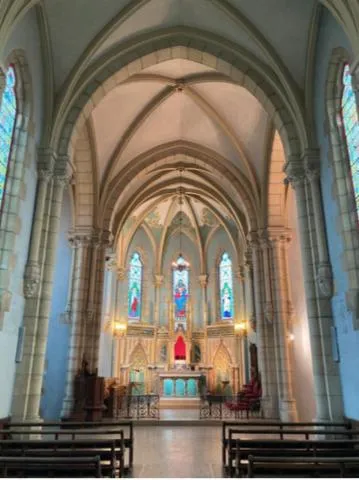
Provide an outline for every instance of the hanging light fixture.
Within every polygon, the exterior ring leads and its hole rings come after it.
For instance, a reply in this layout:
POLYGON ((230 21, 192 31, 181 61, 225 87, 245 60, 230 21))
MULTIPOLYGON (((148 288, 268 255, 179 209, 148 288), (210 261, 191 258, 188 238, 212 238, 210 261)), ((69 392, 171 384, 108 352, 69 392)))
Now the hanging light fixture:
POLYGON ((178 190, 179 202, 180 213, 179 220, 179 255, 176 261, 172 262, 172 266, 173 268, 179 270, 177 271, 182 271, 188 268, 191 265, 184 258, 182 254, 182 219, 183 213, 182 209, 183 201, 182 175, 183 168, 179 168, 180 182, 180 186, 178 190))

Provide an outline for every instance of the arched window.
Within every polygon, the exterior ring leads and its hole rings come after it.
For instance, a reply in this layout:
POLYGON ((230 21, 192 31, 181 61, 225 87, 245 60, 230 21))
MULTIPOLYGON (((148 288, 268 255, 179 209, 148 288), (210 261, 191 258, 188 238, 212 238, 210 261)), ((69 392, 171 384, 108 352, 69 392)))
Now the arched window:
POLYGON ((142 296, 142 279, 143 265, 139 253, 135 252, 132 256, 130 261, 129 268, 128 295, 128 317, 131 319, 135 319, 139 320, 141 318, 142 296))
POLYGON ((359 218, 359 132, 358 115, 355 94, 352 85, 352 79, 348 64, 345 64, 343 71, 342 79, 343 87, 343 91, 341 99, 342 117, 343 125, 346 137, 347 147, 350 165, 351 175, 356 204, 357 213, 359 218))
POLYGON ((233 299, 233 289, 232 266, 232 262, 227 252, 222 255, 219 267, 219 281, 220 291, 221 315, 221 319, 233 319, 234 308, 233 299))
POLYGON ((189 292, 189 272, 187 267, 188 263, 181 255, 177 258, 176 266, 173 270, 173 298, 175 309, 175 319, 180 320, 186 321, 187 313, 187 303, 189 292))
POLYGON ((11 65, 6 72, 6 82, 1 102, 0 111, 0 207, 2 204, 5 190, 8 167, 14 133, 17 112, 16 87, 16 78, 14 69, 11 65))

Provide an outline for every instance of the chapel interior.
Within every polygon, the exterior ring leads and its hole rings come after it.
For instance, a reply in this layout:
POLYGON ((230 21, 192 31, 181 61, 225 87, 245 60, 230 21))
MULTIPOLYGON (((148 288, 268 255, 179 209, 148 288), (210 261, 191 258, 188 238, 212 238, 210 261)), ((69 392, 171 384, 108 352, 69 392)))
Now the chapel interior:
POLYGON ((0 0, 0 421, 29 422, 118 419, 146 415, 160 420, 168 412, 178 419, 212 417, 211 404, 222 407, 218 419, 233 418, 289 422, 359 422, 359 123, 359 2, 353 0, 0 0))

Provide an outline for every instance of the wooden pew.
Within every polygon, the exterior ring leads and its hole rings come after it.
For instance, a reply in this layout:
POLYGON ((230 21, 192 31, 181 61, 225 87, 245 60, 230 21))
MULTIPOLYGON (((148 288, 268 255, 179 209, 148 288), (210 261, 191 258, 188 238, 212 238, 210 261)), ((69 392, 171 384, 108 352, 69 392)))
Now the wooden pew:
POLYGON ((270 439, 273 437, 282 440, 285 438, 292 437, 292 439, 299 439, 310 440, 314 436, 325 437, 333 439, 338 438, 351 439, 359 437, 359 430, 333 430, 295 429, 285 429, 278 430, 258 429, 248 432, 247 428, 235 429, 230 428, 228 432, 227 451, 228 451, 229 467, 235 456, 236 446, 236 439, 243 439, 243 435, 251 435, 250 439, 254 439, 258 438, 262 439, 266 437, 270 439))
POLYGON ((274 458, 285 457, 294 459, 300 457, 327 457, 331 458, 336 457, 358 457, 359 461, 359 440, 348 440, 344 439, 332 440, 306 440, 254 439, 241 439, 236 441, 236 448, 230 452, 231 456, 229 460, 229 473, 231 477, 235 472, 233 465, 233 454, 235 457, 235 463, 236 471, 243 475, 247 469, 247 465, 249 456, 258 457, 270 457, 274 458))
POLYGON ((99 456, 89 457, 78 457, 74 458, 64 457, 34 457, 22 456, 15 457, 0 457, 0 477, 4 478, 23 477, 31 478, 46 477, 76 477, 97 478, 102 477, 101 461, 99 456))
POLYGON ((0 458, 5 457, 16 457, 20 456, 27 457, 46 457, 50 458, 63 457, 67 457, 70 459, 78 457, 91 457, 98 456, 100 457, 102 473, 105 476, 115 477, 118 470, 120 476, 124 476, 124 464, 123 460, 124 452, 123 437, 119 439, 97 439, 53 440, 0 440, 0 458))
POLYGON ((288 477, 292 476, 309 477, 315 477, 322 476, 327 477, 331 476, 338 477, 355 477, 359 476, 359 457, 341 457, 337 458, 319 457, 312 458, 304 457, 293 458, 280 456, 278 457, 260 457, 249 455, 248 460, 248 472, 247 476, 251 478, 256 477, 281 477, 279 476, 288 477))
POLYGON ((305 430, 314 429, 323 429, 327 428, 334 429, 341 429, 350 430, 352 427, 352 423, 347 421, 343 422, 266 422, 262 421, 248 422, 230 422, 224 421, 222 424, 222 464, 225 469, 228 466, 227 461, 227 452, 229 444, 229 440, 228 436, 230 427, 240 427, 246 430, 245 434, 255 433, 256 430, 270 430, 275 433, 285 429, 307 429, 305 430))
POLYGON ((102 428, 109 429, 109 427, 124 429, 124 442, 125 448, 128 452, 128 463, 126 463, 126 454, 125 457, 125 471, 129 471, 133 468, 134 444, 134 437, 133 422, 129 420, 130 421, 100 422, 69 422, 71 421, 61 422, 5 422, 3 426, 4 430, 15 429, 15 428, 24 429, 38 428, 44 430, 47 428, 54 428, 64 430, 83 429, 83 431, 99 429, 99 433, 102 428))

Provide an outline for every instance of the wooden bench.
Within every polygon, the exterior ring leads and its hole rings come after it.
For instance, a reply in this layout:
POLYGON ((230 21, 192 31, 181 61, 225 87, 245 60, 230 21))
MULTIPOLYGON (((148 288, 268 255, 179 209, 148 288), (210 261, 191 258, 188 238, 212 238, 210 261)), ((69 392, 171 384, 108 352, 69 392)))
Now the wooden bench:
POLYGON ((294 459, 300 457, 359 457, 359 440, 348 440, 344 439, 332 440, 286 440, 274 439, 241 439, 236 441, 236 448, 229 451, 229 475, 232 477, 236 470, 240 474, 244 474, 247 469, 247 465, 249 456, 258 457, 270 457, 275 458, 282 457, 286 457, 294 459), (235 468, 233 468, 233 460, 235 460, 235 468))
POLYGON ((352 426, 350 422, 265 422, 261 421, 251 422, 228 422, 224 421, 222 424, 222 464, 224 468, 228 468, 227 459, 227 452, 229 445, 229 428, 234 427, 243 428, 245 434, 250 434, 260 430, 269 430, 274 433, 279 432, 284 429, 308 430, 313 429, 323 429, 327 428, 332 429, 350 430, 352 426))
POLYGON ((74 458, 64 457, 36 457, 20 456, 16 457, 12 456, 10 457, 0 457, 0 477, 4 478, 23 477, 31 478, 46 477, 83 477, 90 478, 95 477, 97 478, 102 477, 101 461, 99 456, 89 457, 78 457, 74 458))
POLYGON ((301 477, 315 477, 322 476, 327 477, 331 476, 338 477, 357 477, 359 474, 359 457, 345 457, 335 458, 319 457, 313 458, 303 457, 291 458, 282 456, 276 457, 260 457, 249 455, 248 460, 248 472, 247 476, 251 478, 256 477, 278 477, 283 476, 288 477, 292 476, 301 477))
MULTIPOLYGON (((109 430, 109 426, 115 429, 120 428, 124 431, 124 437, 125 455, 124 459, 125 465, 125 473, 133 469, 134 443, 133 421, 109 422, 72 422, 68 421, 64 422, 11 422, 9 421, 3 425, 4 430, 25 429, 38 428, 42 431, 46 431, 46 428, 54 428, 65 431, 81 429, 85 432, 97 429, 99 434, 101 429, 109 430), (127 459, 126 450, 129 454, 127 459)), ((0 433, 0 439, 1 437, 1 432, 0 433)))
POLYGON ((124 453, 123 438, 117 439, 97 439, 53 440, 0 440, 0 458, 5 457, 16 457, 20 456, 27 457, 46 457, 50 458, 63 457, 67 457, 70 459, 78 457, 92 457, 96 456, 100 457, 102 473, 105 476, 115 477, 124 475, 124 466, 123 457, 124 453))

